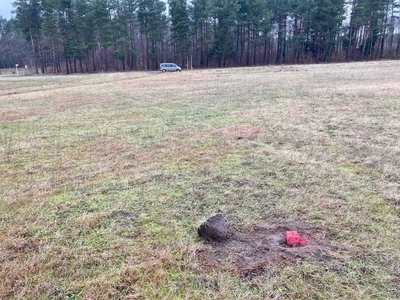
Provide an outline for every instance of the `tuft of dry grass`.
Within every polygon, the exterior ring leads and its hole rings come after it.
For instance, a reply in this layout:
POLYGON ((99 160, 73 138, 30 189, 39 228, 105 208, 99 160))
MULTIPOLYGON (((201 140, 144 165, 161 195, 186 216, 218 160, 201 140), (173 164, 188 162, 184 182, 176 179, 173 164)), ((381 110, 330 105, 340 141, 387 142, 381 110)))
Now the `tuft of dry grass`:
POLYGON ((395 61, 361 63, 224 69, 164 74, 144 72, 72 76, 0 78, 0 299, 294 299, 316 298, 327 299, 399 299, 400 269, 400 184, 400 108, 398 78, 400 74, 400 63, 395 61), (240 264, 240 255, 233 251, 224 261, 202 260, 198 253, 218 251, 197 238, 196 227, 213 213, 223 213, 231 230, 244 234, 259 224, 304 224, 313 240, 330 247, 323 255, 310 255, 279 264, 275 251, 254 277, 244 279, 235 272, 235 264, 240 264))

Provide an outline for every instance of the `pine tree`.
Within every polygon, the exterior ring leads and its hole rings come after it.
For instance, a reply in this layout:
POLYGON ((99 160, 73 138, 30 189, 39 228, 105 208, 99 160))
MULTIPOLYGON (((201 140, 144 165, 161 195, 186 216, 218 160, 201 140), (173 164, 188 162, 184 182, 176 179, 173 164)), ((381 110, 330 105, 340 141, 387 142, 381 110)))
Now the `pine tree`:
POLYGON ((208 67, 209 61, 209 50, 211 38, 211 25, 210 21, 211 15, 211 0, 193 0, 190 8, 189 9, 189 13, 191 21, 191 32, 193 43, 193 51, 195 54, 195 61, 198 61, 198 65, 201 67, 208 67))
POLYGON ((276 53, 275 62, 278 64, 284 63, 287 51, 286 47, 287 37, 287 19, 289 15, 290 11, 290 4, 289 0, 269 0, 269 6, 273 12, 272 23, 277 28, 276 39, 277 46, 276 47, 276 53))
POLYGON ((138 9, 137 14, 141 33, 145 36, 145 41, 146 63, 147 69, 157 69, 161 54, 160 52, 163 41, 163 34, 166 29, 166 25, 165 6, 164 2, 157 0, 138 0, 138 9))
POLYGON ((185 58, 188 54, 188 50, 190 45, 189 38, 188 39, 190 25, 187 6, 186 0, 169 0, 170 15, 171 19, 171 24, 172 40, 177 53, 176 58, 180 61, 183 66, 185 63, 185 58))
POLYGON ((122 12, 126 27, 126 34, 124 42, 126 49, 127 64, 128 64, 130 70, 136 68, 137 53, 138 51, 137 47, 137 42, 135 39, 136 35, 137 17, 137 0, 122 0, 122 12))
POLYGON ((226 66, 228 59, 234 55, 234 50, 232 33, 233 31, 233 26, 235 23, 236 16, 239 9, 239 6, 236 0, 215 0, 211 11, 213 16, 214 21, 213 25, 214 29, 214 34, 212 46, 210 50, 211 56, 217 61, 218 67, 226 66))
POLYGON ((307 21, 305 27, 306 32, 310 35, 310 49, 312 52, 313 58, 315 62, 330 61, 332 53, 336 44, 338 34, 341 28, 341 25, 344 18, 344 0, 314 0, 308 12, 307 21))
POLYGON ((42 17, 43 11, 40 0, 18 0, 13 3, 13 5, 16 9, 16 24, 21 30, 24 34, 26 40, 30 42, 32 47, 33 56, 36 73, 38 73, 38 68, 40 64, 42 73, 45 73, 44 56, 43 50, 42 35, 42 25, 43 21, 42 17))
POLYGON ((96 42, 94 33, 93 29, 94 23, 94 14, 91 5, 88 1, 84 0, 73 0, 72 5, 72 12, 70 20, 71 24, 70 28, 72 29, 71 38, 75 39, 74 40, 73 49, 73 58, 79 60, 79 67, 81 72, 89 72, 91 69, 89 65, 90 53, 96 46, 96 42), (85 60, 85 66, 82 65, 85 60))
POLYGON ((97 41, 100 46, 101 50, 100 57, 100 66, 101 70, 108 71, 109 67, 108 53, 108 49, 112 44, 111 14, 109 4, 106 0, 94 0, 94 28, 96 33, 96 37, 97 41))

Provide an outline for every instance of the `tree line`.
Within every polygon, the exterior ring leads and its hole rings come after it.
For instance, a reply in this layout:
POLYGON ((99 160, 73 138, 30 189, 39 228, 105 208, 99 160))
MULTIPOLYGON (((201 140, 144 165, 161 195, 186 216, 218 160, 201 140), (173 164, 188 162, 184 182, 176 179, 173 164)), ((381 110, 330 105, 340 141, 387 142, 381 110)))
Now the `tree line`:
POLYGON ((176 62, 185 68, 192 63, 195 68, 263 65, 268 64, 334 62, 400 58, 400 0, 190 0, 170 0, 166 2, 158 0, 15 0, 14 5, 14 17, 7 21, 0 17, 0 68, 8 68, 18 64, 31 66, 39 73, 71 73, 109 71, 150 70, 158 69, 160 62, 176 62))

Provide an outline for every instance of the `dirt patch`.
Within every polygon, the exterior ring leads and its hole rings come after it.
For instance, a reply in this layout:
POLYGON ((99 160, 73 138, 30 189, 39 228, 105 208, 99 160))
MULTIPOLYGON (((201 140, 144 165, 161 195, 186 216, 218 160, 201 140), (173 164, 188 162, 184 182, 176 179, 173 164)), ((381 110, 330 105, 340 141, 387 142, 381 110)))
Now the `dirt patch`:
POLYGON ((329 252, 335 250, 334 247, 326 243, 319 242, 313 238, 312 229, 300 223, 295 223, 282 225, 263 223, 250 229, 248 233, 240 233, 230 232, 230 238, 225 242, 212 242, 205 244, 196 251, 196 257, 202 268, 214 270, 219 269, 229 270, 243 278, 252 278, 263 273, 263 271, 273 266, 285 265, 298 260, 315 259, 324 261, 330 258, 329 252), (297 230, 301 236, 307 240, 307 245, 303 247, 288 247, 285 242, 285 233, 290 230, 297 230))

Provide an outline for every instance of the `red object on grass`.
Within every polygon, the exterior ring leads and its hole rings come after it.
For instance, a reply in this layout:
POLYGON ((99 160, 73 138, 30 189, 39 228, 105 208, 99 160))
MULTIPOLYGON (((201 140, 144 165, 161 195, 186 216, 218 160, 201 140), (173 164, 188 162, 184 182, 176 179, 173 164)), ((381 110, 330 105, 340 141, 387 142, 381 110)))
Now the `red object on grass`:
POLYGON ((286 234, 286 242, 288 246, 304 246, 307 244, 306 240, 300 237, 297 231, 287 231, 286 234))

